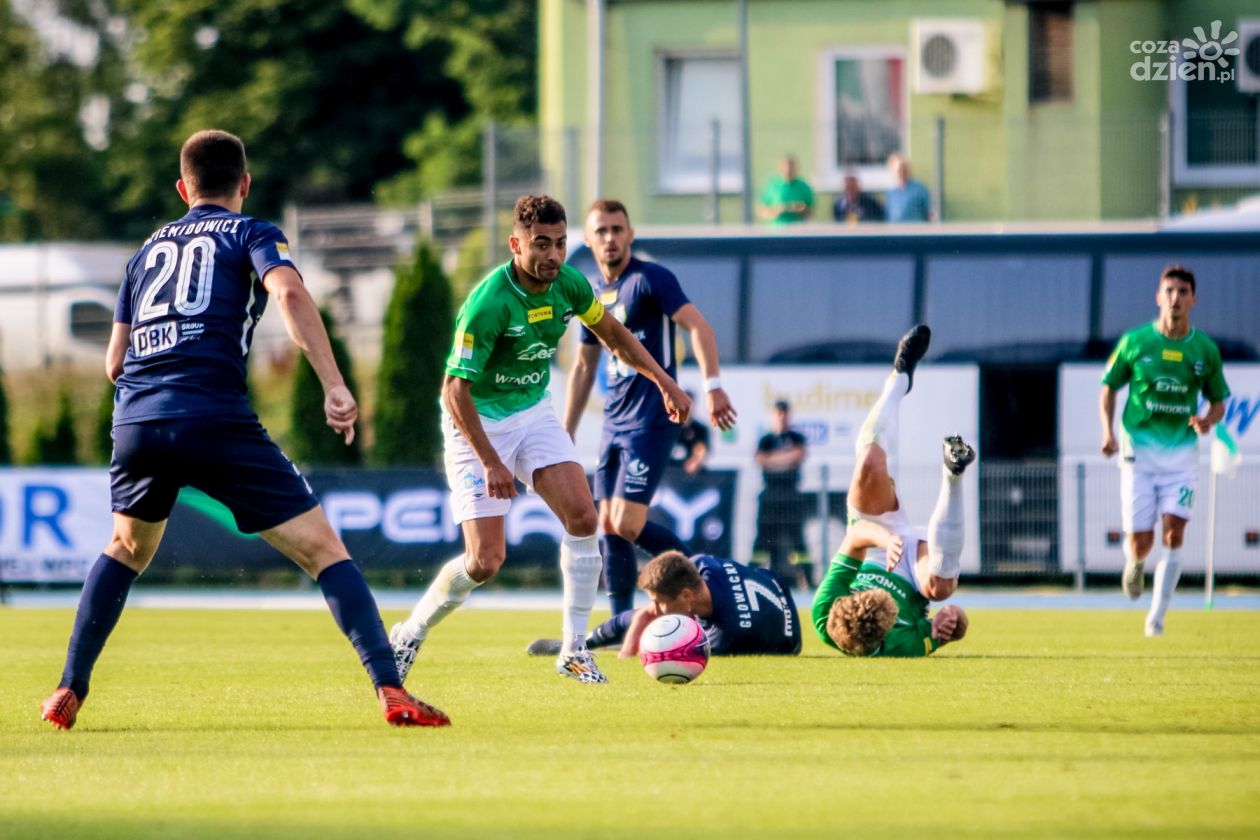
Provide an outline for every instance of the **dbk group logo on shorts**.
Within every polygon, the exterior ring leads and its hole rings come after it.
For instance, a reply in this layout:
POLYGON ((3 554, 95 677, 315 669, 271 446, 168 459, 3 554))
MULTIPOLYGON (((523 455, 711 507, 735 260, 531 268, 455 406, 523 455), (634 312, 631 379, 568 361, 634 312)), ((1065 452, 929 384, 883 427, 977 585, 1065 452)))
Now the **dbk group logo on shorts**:
POLYGON ((1168 81, 1175 78, 1184 81, 1207 81, 1230 82, 1235 79, 1235 71, 1231 65, 1231 58, 1240 54, 1240 48, 1231 45, 1238 41, 1238 33, 1232 30, 1222 36, 1222 21, 1212 21, 1206 32, 1204 27, 1195 27, 1194 36, 1176 40, 1135 40, 1129 43, 1129 52, 1142 57, 1131 64, 1130 77, 1137 81, 1168 81))

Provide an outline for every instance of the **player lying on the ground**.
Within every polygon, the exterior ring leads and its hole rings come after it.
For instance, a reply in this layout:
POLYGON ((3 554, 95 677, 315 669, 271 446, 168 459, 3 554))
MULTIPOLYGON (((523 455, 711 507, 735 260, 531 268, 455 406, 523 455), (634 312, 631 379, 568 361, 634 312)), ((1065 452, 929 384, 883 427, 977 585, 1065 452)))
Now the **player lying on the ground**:
MULTIPOLYGON (((621 645, 620 657, 636 656, 643 631, 652 620, 665 614, 685 614, 695 617, 703 627, 714 655, 753 654, 799 654, 801 647, 801 629, 792 595, 767 570, 751 567, 728 559, 699 554, 690 559, 678 551, 667 551, 650 560, 640 573, 638 584, 651 598, 651 606, 620 612, 596 628, 585 640, 589 648, 621 645)), ((526 649, 532 655, 555 655, 561 643, 557 639, 538 639, 526 649)))
POLYGON ((956 589, 963 543, 962 475, 976 454, 960 437, 945 437, 943 479, 937 503, 926 530, 912 527, 897 497, 895 480, 889 471, 889 461, 894 460, 900 401, 911 389, 914 369, 929 347, 931 330, 919 324, 900 340, 891 374, 858 435, 856 446, 857 461, 848 494, 850 529, 815 596, 811 613, 816 630, 823 641, 847 654, 859 656, 922 656, 934 652, 940 645, 963 638, 968 626, 964 611, 947 605, 928 621, 928 601, 947 599, 956 589), (884 550, 885 557, 864 562, 868 548, 884 550))

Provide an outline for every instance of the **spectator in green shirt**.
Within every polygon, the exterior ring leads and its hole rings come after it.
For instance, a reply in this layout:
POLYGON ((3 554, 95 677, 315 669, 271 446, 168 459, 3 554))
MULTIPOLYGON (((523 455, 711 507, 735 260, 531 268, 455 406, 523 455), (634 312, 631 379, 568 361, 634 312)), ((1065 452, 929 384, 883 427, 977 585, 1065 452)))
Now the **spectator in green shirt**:
POLYGON ((797 176, 797 161, 794 155, 786 155, 779 164, 779 173, 765 186, 760 201, 759 214, 762 219, 773 224, 789 224, 808 220, 812 213, 815 199, 811 186, 797 176))

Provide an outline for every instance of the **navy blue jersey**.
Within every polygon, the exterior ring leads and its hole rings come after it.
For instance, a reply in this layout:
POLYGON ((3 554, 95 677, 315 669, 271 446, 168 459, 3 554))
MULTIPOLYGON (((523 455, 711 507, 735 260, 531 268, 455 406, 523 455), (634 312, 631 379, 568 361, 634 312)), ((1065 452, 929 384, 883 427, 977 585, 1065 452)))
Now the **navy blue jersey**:
POLYGON ((246 388, 246 363, 255 327, 268 300, 261 280, 272 267, 293 266, 285 237, 275 225, 205 203, 191 209, 183 218, 160 227, 129 262, 115 309, 115 322, 130 325, 130 343, 118 385, 113 424, 120 425, 156 419, 204 416, 253 417, 246 388))
MULTIPOLYGON (((643 345, 660 366, 672 377, 676 378, 675 338, 676 328, 671 316, 689 302, 672 272, 662 266, 632 257, 624 270, 612 286, 604 285, 601 277, 595 291, 600 301, 643 345)), ((659 391, 653 382, 609 353, 607 361, 607 393, 605 405, 605 428, 618 431, 671 424, 659 391)), ((582 334, 583 344, 598 344, 598 338, 584 327, 582 334)))
POLYGON ((699 620, 705 630, 714 654, 753 654, 798 653, 801 647, 801 630, 796 608, 791 595, 769 571, 745 565, 729 559, 720 559, 705 554, 692 557, 712 596, 713 612, 711 616, 699 620))

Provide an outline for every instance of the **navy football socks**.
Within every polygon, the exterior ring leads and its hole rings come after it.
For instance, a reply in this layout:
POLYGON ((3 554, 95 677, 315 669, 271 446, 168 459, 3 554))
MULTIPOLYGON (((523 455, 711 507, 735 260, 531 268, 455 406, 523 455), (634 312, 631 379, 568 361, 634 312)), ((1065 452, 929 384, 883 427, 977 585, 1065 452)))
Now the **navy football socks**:
POLYGON ((647 520, 635 543, 653 556, 672 550, 678 551, 686 555, 690 555, 687 547, 669 528, 647 520))
POLYGON ((318 577, 318 582, 334 619, 356 650, 375 687, 379 688, 383 686, 397 687, 401 686, 390 644, 375 601, 359 568, 348 559, 326 568, 318 577))
POLYGON ((587 647, 594 648, 612 646, 621 644, 628 630, 634 614, 633 609, 621 612, 615 613, 613 617, 596 627, 587 637, 587 647))
POLYGON ((609 598, 611 611, 614 616, 621 612, 632 609, 638 573, 634 544, 617 535, 606 534, 599 537, 604 560, 605 583, 609 598))
POLYGON ((87 697, 92 670, 110 634, 116 625, 125 605, 130 588, 137 575, 135 570, 102 553, 91 568, 84 583, 68 648, 65 665, 59 686, 70 688, 81 702, 87 697))

